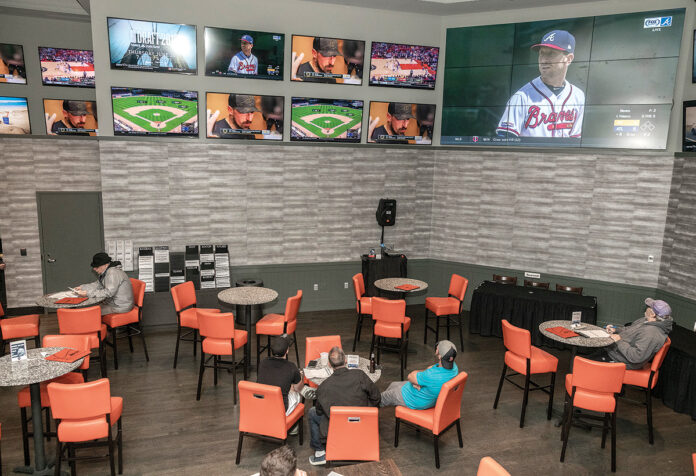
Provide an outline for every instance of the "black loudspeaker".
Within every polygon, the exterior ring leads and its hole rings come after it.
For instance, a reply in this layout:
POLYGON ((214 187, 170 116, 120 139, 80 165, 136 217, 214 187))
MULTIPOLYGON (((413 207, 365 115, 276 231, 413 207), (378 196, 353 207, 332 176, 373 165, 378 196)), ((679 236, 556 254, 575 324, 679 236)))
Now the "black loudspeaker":
POLYGON ((377 221, 380 226, 392 226, 395 224, 396 212, 396 199, 380 199, 378 207, 376 213, 376 217, 377 221))

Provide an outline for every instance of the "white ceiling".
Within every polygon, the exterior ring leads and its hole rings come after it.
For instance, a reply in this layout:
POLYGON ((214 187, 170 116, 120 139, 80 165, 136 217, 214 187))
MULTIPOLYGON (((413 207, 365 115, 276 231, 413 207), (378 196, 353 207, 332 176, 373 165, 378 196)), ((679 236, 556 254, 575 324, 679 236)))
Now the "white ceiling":
POLYGON ((0 7, 6 7, 29 10, 34 10, 44 12, 64 13, 69 14, 87 15, 89 6, 89 0, 4 0, 0 0, 0 7), (85 5, 84 8, 81 3, 85 5))

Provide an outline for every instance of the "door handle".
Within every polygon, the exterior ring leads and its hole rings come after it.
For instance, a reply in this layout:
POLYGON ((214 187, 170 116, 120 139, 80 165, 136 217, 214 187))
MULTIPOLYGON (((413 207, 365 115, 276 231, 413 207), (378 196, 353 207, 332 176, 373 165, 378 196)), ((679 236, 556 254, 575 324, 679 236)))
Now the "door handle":
POLYGON ((53 258, 49 255, 51 254, 47 254, 47 262, 50 263, 55 263, 56 261, 57 260, 53 258))

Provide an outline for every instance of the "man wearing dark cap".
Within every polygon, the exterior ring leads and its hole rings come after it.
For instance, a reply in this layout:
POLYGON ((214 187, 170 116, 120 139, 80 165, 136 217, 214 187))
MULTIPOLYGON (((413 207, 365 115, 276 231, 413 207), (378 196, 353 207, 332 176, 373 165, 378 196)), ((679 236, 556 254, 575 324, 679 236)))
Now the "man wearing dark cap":
POLYGON ((254 115, 258 110, 256 106, 256 98, 252 95, 230 94, 228 100, 228 116, 223 118, 214 123, 220 112, 216 111, 214 115, 209 117, 209 123, 214 122, 212 129, 209 136, 232 139, 243 139, 252 140, 255 138, 253 133, 241 133, 240 130, 250 130, 254 115))
POLYGON ((408 103, 399 103, 389 102, 386 121, 383 125, 374 129, 371 135, 371 142, 397 144, 407 144, 409 140, 403 139, 395 139, 379 138, 385 136, 404 136, 409 125, 410 120, 414 118, 412 111, 412 105, 408 103))
POLYGON ((251 53, 254 44, 254 40, 252 36, 245 34, 240 38, 241 50, 233 56, 228 67, 228 71, 233 73, 245 75, 258 75, 258 58, 251 53))
POLYGON ((60 135, 67 134, 74 135, 89 136, 89 132, 76 132, 76 130, 85 130, 86 118, 88 114, 86 102, 78 100, 63 100, 63 120, 55 121, 57 115, 50 116, 46 113, 47 129, 48 135, 60 135))
POLYGON ((134 303, 132 286, 129 278, 123 270, 119 261, 112 261, 108 254, 103 252, 99 252, 93 256, 91 267, 98 277, 97 281, 87 284, 83 284, 75 288, 80 296, 84 297, 97 298, 103 299, 100 305, 102 315, 117 313, 124 313, 130 311, 133 307, 134 303))
POLYGON ((407 381, 392 382, 387 389, 382 393, 380 406, 405 406, 409 408, 421 410, 434 407, 443 384, 455 377, 458 373, 458 367, 454 361, 457 353, 455 345, 451 341, 443 340, 436 344, 435 355, 437 362, 423 371, 415 370, 409 373, 407 381))
MULTIPOLYGON (((324 83, 337 83, 336 78, 330 78, 314 77, 313 73, 324 73, 331 74, 335 65, 336 57, 341 55, 338 48, 338 40, 333 38, 314 37, 313 42, 312 59, 299 65, 296 73, 292 77, 293 80, 324 83)), ((293 67, 295 62, 300 62, 303 57, 303 53, 298 57, 293 56, 293 67)))
POLYGON ((287 359, 289 343, 286 336, 279 336, 271 338, 271 356, 265 359, 260 362, 257 374, 257 382, 263 384, 277 386, 281 388, 287 416, 293 411, 301 399, 300 393, 304 385, 302 375, 295 364, 287 359))

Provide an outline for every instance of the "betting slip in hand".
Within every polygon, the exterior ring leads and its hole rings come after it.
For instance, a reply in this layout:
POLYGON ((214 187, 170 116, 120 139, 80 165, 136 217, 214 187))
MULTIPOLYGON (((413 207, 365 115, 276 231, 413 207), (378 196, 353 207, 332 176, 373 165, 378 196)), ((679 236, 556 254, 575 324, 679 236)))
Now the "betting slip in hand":
POLYGON ((61 291, 63 292, 59 292, 51 294, 50 297, 55 299, 59 299, 77 297, 77 293, 75 293, 71 291, 61 291))
POLYGON ((359 368, 359 356, 357 355, 346 355, 346 358, 347 368, 352 369, 350 368, 355 369, 359 368))
POLYGON ((610 334, 603 330, 599 329, 595 330, 578 330, 577 332, 584 337, 589 338, 606 338, 610 337, 610 334))

